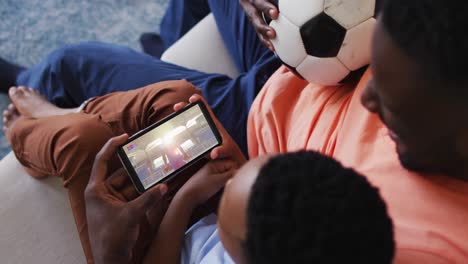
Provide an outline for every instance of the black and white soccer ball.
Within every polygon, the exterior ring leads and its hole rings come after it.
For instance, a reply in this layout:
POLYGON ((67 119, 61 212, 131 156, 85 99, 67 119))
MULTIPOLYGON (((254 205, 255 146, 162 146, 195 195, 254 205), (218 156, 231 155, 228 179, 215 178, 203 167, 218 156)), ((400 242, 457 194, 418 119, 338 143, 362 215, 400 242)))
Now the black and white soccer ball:
POLYGON ((353 72, 369 64, 371 52, 371 40, 376 21, 376 15, 380 0, 273 0, 272 2, 278 6, 279 16, 277 20, 265 19, 268 24, 276 30, 277 36, 271 41, 275 48, 276 55, 290 68, 297 74, 309 82, 324 85, 337 85, 353 72))

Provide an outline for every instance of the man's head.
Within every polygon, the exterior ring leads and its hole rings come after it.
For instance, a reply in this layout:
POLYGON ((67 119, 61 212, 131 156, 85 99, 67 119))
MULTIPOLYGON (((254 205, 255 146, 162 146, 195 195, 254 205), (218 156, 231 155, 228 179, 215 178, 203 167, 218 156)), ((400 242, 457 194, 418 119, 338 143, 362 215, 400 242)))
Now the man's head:
POLYGON ((372 112, 377 113, 390 131, 390 135, 397 145, 397 151, 402 165, 408 169, 425 172, 444 173, 459 177, 466 173, 468 154, 468 38, 466 31, 468 24, 466 17, 468 13, 468 2, 460 0, 439 1, 427 0, 390 0, 384 4, 374 35, 371 65, 373 72, 373 79, 363 94, 362 99, 363 105, 372 112))
POLYGON ((285 155, 260 157, 243 166, 226 187, 220 207, 218 224, 220 237, 226 249, 237 263, 266 263, 270 264, 281 263, 391 263, 394 252, 393 228, 384 203, 379 194, 378 190, 371 186, 367 180, 352 170, 343 168, 338 162, 313 152, 300 152, 285 155))

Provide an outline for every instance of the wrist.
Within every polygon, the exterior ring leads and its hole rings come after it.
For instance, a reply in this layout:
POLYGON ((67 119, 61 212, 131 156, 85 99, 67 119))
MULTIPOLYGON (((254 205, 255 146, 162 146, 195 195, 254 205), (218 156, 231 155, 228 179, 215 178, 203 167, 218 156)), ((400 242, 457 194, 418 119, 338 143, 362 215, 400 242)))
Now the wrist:
POLYGON ((177 204, 177 207, 180 207, 182 211, 183 210, 193 211, 198 205, 194 196, 183 188, 181 188, 176 194, 172 202, 177 204))

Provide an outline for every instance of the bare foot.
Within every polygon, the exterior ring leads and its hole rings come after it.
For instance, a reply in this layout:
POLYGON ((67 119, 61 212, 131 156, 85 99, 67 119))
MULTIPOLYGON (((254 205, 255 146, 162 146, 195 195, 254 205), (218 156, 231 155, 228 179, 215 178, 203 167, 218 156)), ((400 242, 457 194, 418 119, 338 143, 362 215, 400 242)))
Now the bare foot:
POLYGON ((7 109, 3 111, 3 131, 8 142, 9 143, 11 144, 11 129, 20 116, 20 115, 16 108, 13 104, 10 104, 7 108, 7 109))
POLYGON ((78 108, 68 109, 60 108, 47 101, 43 96, 39 94, 36 90, 22 86, 18 87, 11 87, 9 90, 9 96, 20 115, 27 117, 37 118, 50 116, 63 115, 71 113, 76 113, 78 108))
MULTIPOLYGON (((12 145, 11 133, 14 126, 21 116, 14 104, 10 104, 7 108, 7 109, 3 111, 3 131, 7 140, 10 145, 12 145)), ((27 173, 34 177, 39 179, 47 177, 48 175, 23 165, 23 167, 27 173)))

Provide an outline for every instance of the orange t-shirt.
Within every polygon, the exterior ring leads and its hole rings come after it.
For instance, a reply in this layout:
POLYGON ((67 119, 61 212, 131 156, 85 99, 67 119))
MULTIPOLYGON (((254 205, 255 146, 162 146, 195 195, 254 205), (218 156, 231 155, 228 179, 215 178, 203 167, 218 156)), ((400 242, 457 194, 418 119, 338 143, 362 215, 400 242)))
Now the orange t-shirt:
POLYGON ((402 167, 398 159, 394 143, 388 135, 388 131, 377 115, 368 112, 360 103, 360 97, 371 76, 370 70, 366 72, 356 87, 326 87, 310 84, 298 78, 283 66, 269 80, 256 99, 251 109, 248 122, 248 142, 250 158, 267 153, 288 152, 307 149, 315 150, 339 160, 346 166, 354 168, 365 176, 377 187, 386 202, 395 227, 395 236, 397 247, 395 263, 468 263, 468 183, 447 177, 423 175, 409 172, 402 167))

